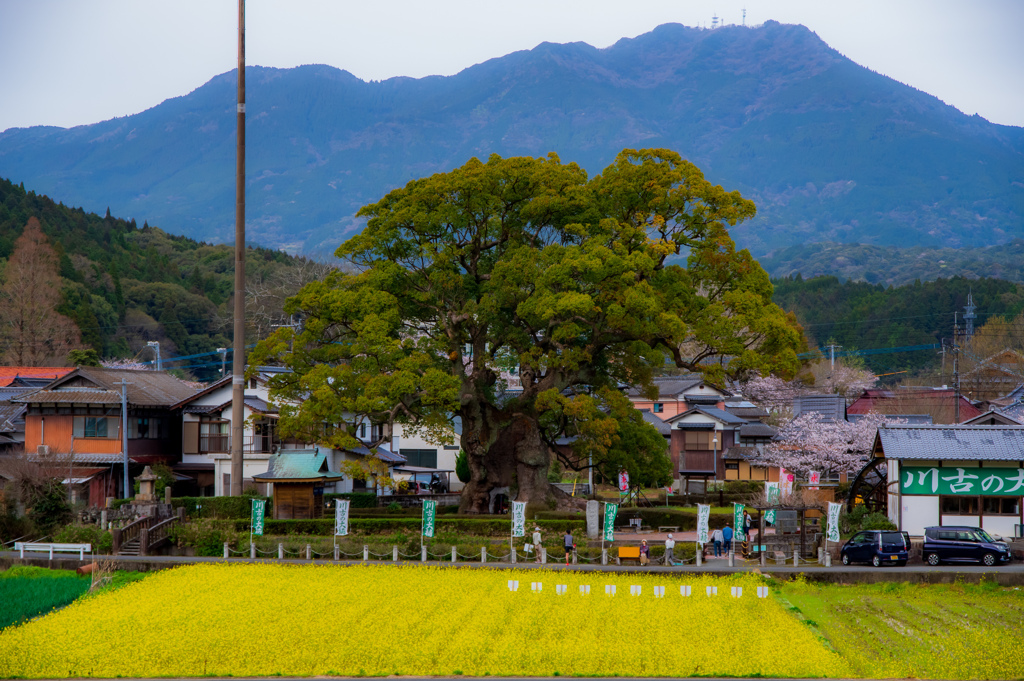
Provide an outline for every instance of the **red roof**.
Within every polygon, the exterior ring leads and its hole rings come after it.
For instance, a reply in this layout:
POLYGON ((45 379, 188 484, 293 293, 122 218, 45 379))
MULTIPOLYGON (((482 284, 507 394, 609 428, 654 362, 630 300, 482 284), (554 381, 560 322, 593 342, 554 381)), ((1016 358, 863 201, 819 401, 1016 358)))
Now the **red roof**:
POLYGON ((0 387, 8 386, 15 378, 19 377, 39 379, 57 379, 73 371, 75 367, 8 367, 0 366, 0 387))
MULTIPOLYGON (((905 414, 932 414, 934 423, 951 423, 956 402, 954 389, 948 388, 938 389, 923 388, 919 389, 902 389, 895 391, 880 389, 868 389, 846 409, 849 414, 866 414, 873 411, 878 413, 894 415, 905 414)), ((961 422, 979 416, 983 412, 961 395, 959 413, 961 422)))

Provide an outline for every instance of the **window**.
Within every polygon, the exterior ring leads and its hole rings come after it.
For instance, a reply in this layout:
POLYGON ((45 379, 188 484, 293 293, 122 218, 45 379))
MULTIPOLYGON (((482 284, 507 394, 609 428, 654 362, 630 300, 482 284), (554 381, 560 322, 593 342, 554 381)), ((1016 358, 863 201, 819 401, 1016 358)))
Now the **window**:
POLYGON ((405 465, 426 468, 437 468, 437 449, 406 449, 402 448, 401 454, 407 457, 407 464, 405 465))
POLYGON ((726 460, 725 463, 725 470, 734 470, 739 471, 739 461, 730 461, 726 460))
POLYGON ((359 427, 359 436, 362 440, 366 438, 366 425, 365 423, 361 423, 359 427))
POLYGON ((983 497, 983 507, 985 515, 1005 515, 1018 516, 1020 497, 983 497))
POLYGON ((975 516, 979 515, 979 497, 973 496, 942 496, 940 500, 941 513, 947 515, 964 515, 975 516))
POLYGON ((75 417, 73 425, 73 436, 79 438, 101 438, 116 439, 118 436, 118 430, 117 425, 115 420, 104 417, 75 417))
POLYGON ((163 425, 161 419, 150 417, 129 417, 128 422, 129 429, 128 434, 129 439, 159 439, 161 436, 161 426, 163 425))
POLYGON ((716 432, 710 430, 706 431, 688 431, 685 432, 685 448, 689 450, 711 450, 716 447, 712 442, 716 432))
POLYGON ((664 404, 662 403, 654 403, 653 406, 653 413, 661 413, 663 412, 664 404))

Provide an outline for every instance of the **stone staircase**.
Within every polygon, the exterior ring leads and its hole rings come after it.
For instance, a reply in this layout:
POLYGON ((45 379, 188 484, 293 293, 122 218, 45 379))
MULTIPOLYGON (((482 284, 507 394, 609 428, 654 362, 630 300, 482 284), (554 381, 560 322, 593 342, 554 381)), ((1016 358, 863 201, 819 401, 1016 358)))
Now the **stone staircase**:
POLYGON ((135 538, 130 540, 121 546, 119 548, 117 555, 128 556, 140 556, 140 542, 138 538, 135 538))

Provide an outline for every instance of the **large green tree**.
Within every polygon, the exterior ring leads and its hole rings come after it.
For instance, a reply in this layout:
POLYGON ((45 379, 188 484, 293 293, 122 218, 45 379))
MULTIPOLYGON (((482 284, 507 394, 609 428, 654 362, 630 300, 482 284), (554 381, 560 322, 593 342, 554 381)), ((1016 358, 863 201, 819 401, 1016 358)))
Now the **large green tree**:
POLYGON ((294 370, 274 378, 272 392, 282 402, 281 432, 338 447, 352 446, 356 422, 402 422, 437 434, 445 431, 453 415, 462 418, 462 443, 472 474, 462 496, 463 511, 485 512, 493 488, 509 485, 519 501, 550 504, 558 499, 546 480, 557 438, 571 435, 577 452, 592 454, 598 466, 625 455, 624 442, 650 442, 664 450, 663 439, 645 437, 636 429, 652 428, 630 416, 619 389, 625 384, 646 386, 667 363, 716 378, 749 372, 793 374, 802 337, 794 321, 771 302, 772 285, 748 252, 736 250, 726 228, 755 215, 753 203, 706 181, 699 169, 672 151, 625 149, 601 175, 590 179, 577 164, 564 164, 553 154, 544 159, 491 157, 485 164, 474 158, 457 170, 412 181, 359 212, 368 219, 366 229, 340 246, 336 255, 353 263, 355 274, 337 271, 305 287, 286 307, 305 321, 300 331, 284 328, 256 349, 252 362, 277 360, 294 370))

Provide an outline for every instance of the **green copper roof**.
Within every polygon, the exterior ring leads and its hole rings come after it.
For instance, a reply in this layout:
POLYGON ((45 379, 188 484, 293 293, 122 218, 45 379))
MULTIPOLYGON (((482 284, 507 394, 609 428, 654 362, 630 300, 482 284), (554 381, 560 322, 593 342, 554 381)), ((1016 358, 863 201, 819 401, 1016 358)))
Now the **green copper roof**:
POLYGON ((322 453, 314 450, 285 450, 276 454, 270 459, 267 472, 254 475, 252 479, 266 482, 294 480, 311 480, 318 479, 326 482, 340 479, 344 476, 330 470, 326 451, 322 453))

